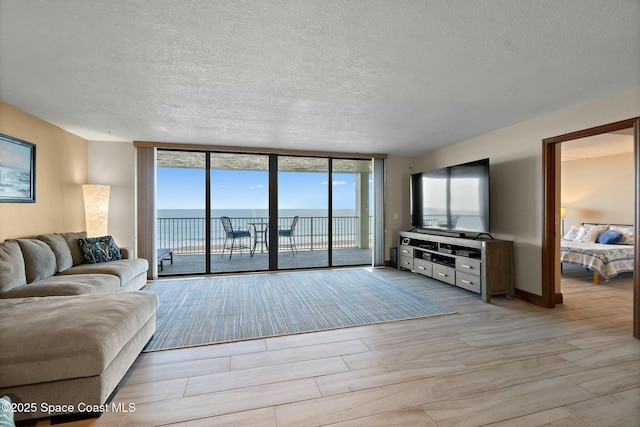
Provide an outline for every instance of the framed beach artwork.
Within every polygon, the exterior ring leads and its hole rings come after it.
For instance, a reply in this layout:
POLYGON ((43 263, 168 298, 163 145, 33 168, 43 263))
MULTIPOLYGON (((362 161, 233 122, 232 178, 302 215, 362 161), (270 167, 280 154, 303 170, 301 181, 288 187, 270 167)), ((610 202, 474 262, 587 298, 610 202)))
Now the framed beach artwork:
POLYGON ((35 189, 36 145, 4 134, 0 134, 0 202, 27 203, 35 203, 35 189))

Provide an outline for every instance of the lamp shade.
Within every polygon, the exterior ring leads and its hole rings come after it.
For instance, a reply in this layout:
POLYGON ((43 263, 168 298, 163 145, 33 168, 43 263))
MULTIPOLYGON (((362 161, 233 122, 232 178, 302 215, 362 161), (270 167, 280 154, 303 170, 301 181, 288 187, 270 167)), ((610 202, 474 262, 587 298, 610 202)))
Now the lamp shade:
POLYGON ((108 217, 110 190, 110 185, 100 185, 88 184, 83 186, 83 194, 85 211, 86 231, 88 237, 104 236, 108 234, 108 217))
POLYGON ((566 218, 566 207, 561 207, 560 212, 560 217, 562 218, 566 218))

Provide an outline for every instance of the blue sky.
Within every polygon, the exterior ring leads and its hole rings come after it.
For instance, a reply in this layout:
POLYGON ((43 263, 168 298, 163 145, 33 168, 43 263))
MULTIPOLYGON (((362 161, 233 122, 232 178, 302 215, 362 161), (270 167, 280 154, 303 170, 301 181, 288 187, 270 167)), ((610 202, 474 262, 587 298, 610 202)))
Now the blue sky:
MULTIPOLYGON (((259 171, 246 171, 212 170, 212 209, 268 209, 268 173, 259 171)), ((157 168, 157 193, 158 209, 204 209, 205 172, 201 169, 157 168)), ((279 209, 327 209, 328 173, 280 172, 278 177, 279 183, 279 209)), ((355 209, 355 174, 334 174, 333 184, 333 209, 355 209)))

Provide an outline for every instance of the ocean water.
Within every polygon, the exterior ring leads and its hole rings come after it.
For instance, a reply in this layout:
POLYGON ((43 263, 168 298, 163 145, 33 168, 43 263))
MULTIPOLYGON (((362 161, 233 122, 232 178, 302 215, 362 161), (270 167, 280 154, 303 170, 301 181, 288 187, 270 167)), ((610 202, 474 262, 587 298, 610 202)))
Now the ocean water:
POLYGON ((28 198, 31 194, 31 175, 29 171, 15 169, 0 165, 0 195, 7 197, 24 198, 28 198))
MULTIPOLYGON (((171 247, 178 253, 195 253, 202 252, 205 245, 205 211, 201 209, 159 209, 157 213, 158 219, 157 237, 158 247, 171 247)), ((279 213, 278 225, 281 229, 290 227, 294 216, 300 216, 295 232, 296 244, 302 247, 326 247, 328 240, 328 226, 327 211, 320 209, 282 209, 279 213)), ((253 235, 256 231, 260 232, 265 230, 268 217, 268 210, 264 209, 251 210, 247 209, 221 209, 212 211, 212 216, 211 228, 213 249, 220 248, 224 241, 224 232, 219 216, 228 216, 231 220, 235 230, 250 230, 253 235)), ((333 229, 334 243, 346 245, 355 241, 358 225, 354 209, 334 209, 333 229)), ((372 231, 372 223, 368 228, 372 231)))

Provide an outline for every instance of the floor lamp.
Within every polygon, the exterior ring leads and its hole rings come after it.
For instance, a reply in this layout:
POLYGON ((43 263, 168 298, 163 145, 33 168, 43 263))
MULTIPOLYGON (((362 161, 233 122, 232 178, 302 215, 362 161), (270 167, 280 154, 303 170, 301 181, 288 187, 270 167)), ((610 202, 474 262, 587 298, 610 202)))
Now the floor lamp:
POLYGON ((86 227, 87 237, 107 236, 108 232, 108 217, 110 190, 110 185, 102 185, 88 184, 82 186, 84 202, 86 227))
POLYGON ((565 232, 565 225, 566 211, 566 207, 561 207, 560 211, 561 223, 561 236, 564 236, 565 232))

